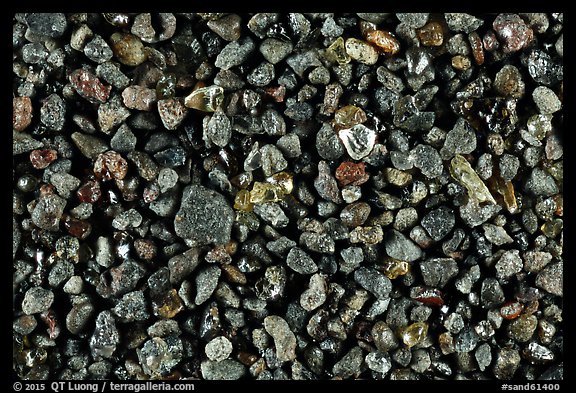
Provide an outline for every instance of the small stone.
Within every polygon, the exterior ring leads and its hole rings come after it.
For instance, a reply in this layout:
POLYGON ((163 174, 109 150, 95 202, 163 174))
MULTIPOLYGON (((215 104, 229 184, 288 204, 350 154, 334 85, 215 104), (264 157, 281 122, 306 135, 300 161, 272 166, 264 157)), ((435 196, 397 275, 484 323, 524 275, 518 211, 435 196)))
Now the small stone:
POLYGON ((474 130, 468 122, 464 118, 459 118, 451 131, 447 133, 444 145, 440 151, 440 153, 443 159, 449 159, 455 154, 468 154, 475 150, 477 145, 476 134, 474 130))
POLYGON ((223 147, 227 145, 232 135, 232 128, 230 120, 221 109, 217 109, 206 125, 204 131, 208 140, 218 146, 223 147))
POLYGON ((320 161, 318 165, 318 175, 314 181, 314 186, 320 196, 321 197, 326 200, 331 201, 337 204, 342 202, 341 196, 339 191, 337 182, 330 172, 330 168, 325 161, 320 161))
POLYGON ((535 283, 537 287, 541 288, 550 293, 554 295, 562 297, 563 295, 563 262, 558 262, 547 266, 537 274, 535 283))
POLYGON ((464 13, 445 13, 444 16, 449 29, 456 32, 461 32, 470 33, 479 28, 483 24, 482 20, 477 18, 472 15, 464 13))
POLYGON ((66 316, 66 327, 69 332, 73 334, 77 334, 81 333, 83 329, 87 326, 88 322, 91 320, 95 310, 94 306, 88 301, 84 301, 73 305, 70 311, 66 316))
POLYGON ((114 134, 110 141, 110 147, 114 150, 121 153, 129 153, 135 149, 137 141, 137 139, 130 129, 126 124, 122 124, 114 134))
POLYGON ((134 109, 142 111, 148 111, 152 110, 153 106, 156 102, 156 90, 147 88, 137 85, 132 85, 123 90, 122 95, 123 102, 126 107, 130 109, 134 109))
POLYGON ((284 112, 285 115, 291 119, 297 121, 304 121, 308 120, 312 117, 313 113, 313 109, 311 105, 307 102, 301 102, 299 101, 292 104, 288 105, 286 110, 284 112))
POLYGON ((382 228, 380 225, 375 225, 373 226, 357 227, 349 233, 349 237, 350 243, 363 243, 371 245, 377 244, 382 242, 384 236, 382 228))
POLYGON ((91 29, 86 24, 82 24, 72 32, 70 42, 70 46, 74 49, 78 51, 83 51, 86 44, 94 35, 91 29))
POLYGON ((400 20, 400 22, 408 26, 413 29, 419 28, 425 25, 429 18, 429 13, 396 13, 396 17, 400 20))
POLYGON ((108 271, 102 273, 100 281, 96 289, 99 294, 104 297, 119 296, 135 289, 138 284, 138 281, 144 276, 145 270, 140 264, 133 260, 127 259, 119 265, 113 267, 108 271))
POLYGON ((242 39, 237 41, 233 41, 227 44, 220 52, 216 58, 214 65, 219 68, 227 70, 233 67, 244 63, 255 49, 255 45, 252 39, 248 37, 242 39))
POLYGON ((346 53, 353 59, 359 62, 367 65, 371 65, 375 64, 378 60, 379 55, 375 48, 366 42, 355 38, 348 38, 345 43, 346 53))
POLYGON ((384 375, 390 370, 392 366, 390 358, 388 354, 383 352, 375 351, 377 352, 371 352, 366 356, 365 360, 367 367, 376 372, 380 373, 384 375))
POLYGON ((304 251, 297 247, 293 247, 289 252, 286 259, 287 266, 298 273, 306 275, 308 274, 312 274, 318 271, 318 267, 312 258, 304 251))
POLYGON ((344 31, 342 27, 335 21, 333 17, 329 17, 325 19, 321 29, 321 33, 326 37, 336 37, 340 36, 343 32, 344 31))
POLYGON ((522 315, 510 322, 507 329, 507 333, 509 337, 519 342, 526 342, 530 340, 536 329, 538 321, 534 315, 522 315))
POLYGON ((406 71, 407 81, 410 87, 415 91, 419 90, 425 83, 433 81, 435 77, 435 69, 432 63, 432 55, 425 49, 420 47, 412 46, 406 52, 406 56, 407 66, 406 71))
POLYGON ((140 38, 132 34, 115 32, 110 38, 111 47, 114 54, 119 62, 127 66, 135 67, 141 64, 147 60, 147 56, 140 38))
POLYGON ((363 362, 363 354, 362 350, 359 346, 355 346, 349 351, 339 360, 334 364, 332 371, 335 376, 345 379, 352 377, 360 373, 360 368, 363 362))
POLYGON ((64 126, 66 114, 66 106, 64 100, 58 95, 54 93, 44 100, 44 102, 40 110, 40 119, 43 124, 50 129, 57 131, 61 131, 64 126))
POLYGON ((258 298, 264 301, 277 300, 283 296, 287 278, 285 269, 281 266, 269 266, 266 270, 263 277, 256 282, 255 291, 258 298))
POLYGON ((55 38, 61 37, 64 33, 67 27, 67 21, 64 13, 26 13, 24 19, 29 29, 33 32, 39 35, 55 38))
POLYGON ((467 353, 473 351, 477 344, 479 340, 479 336, 475 331, 473 327, 468 325, 466 326, 459 332, 454 341, 454 346, 455 352, 460 353, 467 353))
POLYGON ((452 67, 457 70, 462 71, 469 69, 471 66, 471 62, 469 58, 465 56, 461 55, 457 55, 453 57, 452 56, 451 63, 452 67))
POLYGON ((76 146, 85 157, 95 160, 100 154, 105 152, 110 149, 107 144, 101 139, 97 137, 78 132, 76 132, 71 135, 72 140, 76 146))
POLYGON ((122 89, 126 88, 130 84, 130 80, 120 69, 118 64, 110 61, 98 65, 96 68, 96 75, 103 80, 118 89, 122 89))
POLYGON ((344 151, 344 147, 340 139, 334 131, 333 127, 328 123, 324 123, 316 135, 316 149, 319 155, 325 160, 331 161, 339 158, 343 155, 344 151))
POLYGON ((498 94, 504 97, 521 98, 524 96, 525 90, 525 85, 520 72, 514 65, 504 65, 497 73, 495 78, 493 87, 498 94))
MULTIPOLYGON (((272 109, 268 109, 264 111, 261 117, 262 127, 269 135, 278 136, 282 135, 283 137, 286 133, 286 124, 283 117, 276 110, 272 109)), ((290 157, 294 157, 292 151, 290 157)), ((295 134, 289 134, 297 137, 295 134)), ((297 144, 299 145, 299 138, 297 144)), ((281 150, 283 149, 279 146, 278 146, 281 150)), ((278 140, 277 146, 279 142, 278 140)), ((296 143, 296 141, 293 142, 296 143)))
POLYGON ((159 337, 164 338, 168 336, 177 336, 182 333, 176 321, 171 319, 165 319, 163 320, 159 320, 149 327, 146 331, 150 337, 159 337))
POLYGON ((56 172, 58 173, 53 173, 50 177, 50 183, 55 186, 57 191, 59 195, 65 198, 69 198, 72 192, 80 186, 80 180, 77 178, 67 173, 60 173, 56 172))
POLYGON ((468 40, 470 44, 475 62, 477 65, 481 65, 485 62, 484 50, 483 46, 482 41, 479 35, 476 31, 474 31, 468 34, 468 40))
POLYGON ((317 85, 327 85, 330 81, 330 74, 329 70, 325 67, 323 66, 319 66, 312 70, 308 75, 309 80, 312 84, 317 85))
POLYGON ((142 222, 142 216, 137 210, 133 209, 128 210, 123 212, 117 215, 112 222, 112 226, 116 229, 121 230, 125 230, 129 228, 134 228, 139 226, 142 222))
POLYGON ((555 359, 554 353, 549 349, 535 342, 531 342, 522 352, 523 357, 532 363, 540 364, 547 363, 555 359))
POLYGON ((50 290, 45 289, 40 287, 33 287, 28 289, 26 293, 22 302, 22 311, 27 315, 39 313, 48 310, 51 306, 54 300, 54 293, 50 290))
POLYGON ((291 67, 298 76, 303 77, 307 69, 312 67, 321 66, 322 64, 318 56, 318 51, 310 49, 297 53, 292 54, 286 59, 286 63, 291 67))
POLYGON ((232 352, 233 348, 232 344, 226 337, 222 336, 218 336, 207 343, 205 347, 205 351, 206 355, 210 360, 218 362, 222 361, 228 358, 232 352))
POLYGON ((524 270, 528 272, 535 273, 541 271, 544 267, 550 263, 552 259, 552 255, 548 252, 540 251, 531 251, 526 252, 523 256, 524 264, 524 270))
POLYGON ((32 222, 39 228, 50 231, 59 231, 59 223, 64 211, 66 204, 66 200, 55 194, 48 194, 40 197, 31 215, 32 222))
POLYGON ((409 157, 415 167, 421 170, 422 173, 429 178, 435 178, 440 176, 443 171, 443 166, 441 157, 437 150, 428 145, 419 144, 411 150, 409 157))
POLYGON ((541 114, 551 114, 556 112, 560 110, 562 106, 561 102, 558 98, 554 91, 549 88, 545 86, 538 86, 533 90, 532 95, 533 99, 541 114))
POLYGON ((492 224, 486 223, 482 225, 486 239, 495 245, 500 246, 504 244, 511 243, 514 241, 507 233, 503 227, 492 224))
POLYGON ((176 290, 173 288, 163 294, 156 300, 153 301, 153 314, 161 318, 169 319, 173 318, 184 309, 184 305, 181 299, 176 290))
POLYGON ((33 114, 33 110, 31 101, 30 97, 13 97, 13 129, 20 132, 26 129, 31 123, 33 114))
POLYGON ((335 242, 331 237, 324 233, 307 232, 303 232, 300 236, 299 243, 305 246, 308 250, 320 253, 329 254, 333 254, 335 251, 335 242))
POLYGON ((77 69, 70 74, 68 78, 73 87, 78 94, 90 102, 95 104, 100 103, 105 103, 109 96, 112 86, 106 86, 102 84, 98 78, 91 73, 83 69, 77 69))
POLYGON ((309 281, 308 288, 304 291, 300 297, 300 304, 304 310, 308 311, 312 311, 324 304, 327 298, 327 289, 328 289, 326 280, 322 274, 318 273, 311 276, 309 281))
POLYGON ((235 41, 239 39, 241 35, 241 17, 235 14, 231 14, 215 20, 209 20, 207 23, 208 28, 209 28, 225 40, 228 41, 235 41))
POLYGON ((266 244, 266 248, 270 251, 277 255, 281 256, 285 256, 289 251, 297 245, 296 242, 283 236, 273 241, 271 241, 266 244))
POLYGON ((293 133, 290 133, 279 138, 276 144, 285 157, 290 158, 294 158, 298 157, 302 154, 300 141, 299 136, 293 133))
POLYGON ((35 169, 44 169, 50 165, 54 161, 58 158, 57 151, 52 149, 44 149, 40 150, 34 150, 30 152, 30 161, 35 169))
POLYGON ((361 124, 358 124, 348 129, 343 129, 338 132, 338 135, 350 157, 355 160, 360 160, 369 155, 374 147, 376 140, 376 132, 361 124))
POLYGON ((451 258, 430 258, 420 263, 420 268, 422 275, 425 284, 434 287, 442 288, 453 278, 457 275, 459 271, 458 266, 455 260, 451 258))
POLYGON ((523 264, 518 250, 509 250, 504 253, 497 262, 495 266, 496 270, 496 276, 500 279, 505 279, 509 278, 516 273, 520 272, 522 270, 523 264))
POLYGON ((496 378, 502 380, 511 380, 516 372, 520 363, 521 359, 520 355, 516 349, 510 348, 500 348, 497 353, 495 363, 492 370, 496 378))
POLYGON ((350 227, 357 227, 363 224, 367 219, 370 213, 371 209, 369 205, 365 202, 357 202, 347 206, 342 210, 340 214, 340 218, 344 224, 350 227))
POLYGON ((159 114, 163 124, 165 128, 169 130, 173 130, 177 129, 187 115, 187 111, 185 106, 178 99, 172 98, 167 99, 159 100, 157 104, 159 114))
POLYGON ((276 355, 279 361, 283 362, 286 361, 290 361, 296 358, 296 354, 295 351, 297 343, 295 335, 292 332, 287 322, 282 318, 275 315, 264 317, 264 327, 269 335, 270 334, 274 340, 276 351, 276 355))
POLYGON ((175 336, 168 336, 163 338, 159 337, 154 337, 144 343, 141 349, 136 350, 142 369, 146 374, 154 378, 160 378, 169 374, 172 370, 182 359, 184 350, 182 340, 175 336))
POLYGON ((94 173, 96 177, 104 181, 108 181, 112 179, 116 179, 120 180, 125 178, 128 169, 128 165, 125 159, 118 153, 111 150, 98 155, 94 164, 94 173))
POLYGON ((196 297, 193 302, 197 305, 202 304, 208 300, 216 288, 218 284, 218 280, 222 272, 218 266, 212 265, 200 270, 196 276, 196 297))
POLYGON ((482 283, 480 292, 481 302, 483 307, 489 309, 502 304, 505 299, 503 290, 498 281, 494 278, 489 277, 485 279, 482 283))
POLYGON ((511 181, 516 175, 520 166, 520 162, 517 157, 507 153, 500 156, 499 163, 499 168, 501 177, 506 181, 511 181))
POLYGON ((554 61, 548 53, 538 49, 532 49, 527 60, 528 70, 531 77, 538 83, 549 86, 554 84, 563 79, 563 68, 562 63, 554 61))
POLYGON ((364 257, 361 247, 349 247, 341 250, 340 253, 342 259, 339 266, 339 270, 345 274, 349 274, 358 268, 363 261, 364 257))
POLYGON ((203 361, 200 365, 202 376, 205 380, 237 380, 243 377, 246 373, 246 367, 241 363, 232 359, 226 359, 219 362, 208 360, 203 361))
POLYGON ((251 85, 259 87, 263 87, 268 85, 273 80, 275 76, 275 72, 274 65, 268 62, 262 62, 251 71, 247 76, 247 80, 251 85))
POLYGON ((284 197, 285 193, 283 189, 279 186, 275 184, 271 184, 267 182, 254 182, 252 189, 249 193, 249 197, 248 201, 240 201, 242 205, 239 204, 239 206, 244 206, 247 210, 249 207, 248 203, 251 204, 255 204, 272 202, 276 202, 280 201, 284 197))
POLYGON ((492 357, 490 345, 488 343, 484 343, 476 348, 474 355, 479 367, 480 371, 484 371, 490 365, 492 361, 492 357))
POLYGON ((488 189, 484 183, 473 169, 468 161, 461 155, 457 154, 451 161, 450 166, 450 172, 453 178, 467 189, 469 198, 479 202, 487 202, 492 204, 496 204, 496 202, 488 189))
POLYGON ((497 35, 503 43, 503 49, 504 53, 516 52, 529 45, 533 39, 533 32, 531 28, 525 24, 524 20, 518 14, 499 14, 495 19, 493 23, 493 28, 497 35))
POLYGON ((289 219, 279 205, 275 203, 269 202, 264 203, 256 204, 253 208, 254 213, 275 228, 282 228, 286 227, 289 223, 289 219))
POLYGON ((392 290, 392 282, 385 275, 374 269, 362 267, 354 271, 354 278, 357 283, 372 294, 379 299, 384 299, 389 298, 389 295, 392 290))
POLYGON ((127 154, 127 158, 136 166, 139 175, 143 178, 148 181, 152 181, 157 177, 158 173, 158 166, 154 160, 147 154, 143 152, 135 150, 127 154))
POLYGON ((385 322, 381 321, 377 321, 372 328, 371 333, 374 340, 374 344, 378 350, 385 353, 393 349, 397 348, 398 342, 396 336, 390 327, 385 322))
POLYGON ((99 64, 103 63, 113 58, 113 54, 112 50, 106 41, 99 35, 96 35, 85 45, 83 50, 86 56, 91 60, 99 64))
POLYGON ((485 222, 495 216, 502 208, 500 205, 487 204, 480 207, 478 200, 469 197, 468 203, 464 205, 460 206, 460 216, 467 225, 471 227, 475 227, 485 222))
POLYGON ((557 40, 555 46, 556 52, 560 55, 558 56, 563 57, 563 34, 561 34, 557 40))
POLYGON ((412 356, 412 360, 410 365, 411 369, 419 373, 422 373, 429 369, 431 365, 431 361, 429 353, 423 349, 419 349, 414 351, 412 356))
POLYGON ((98 123, 101 131, 107 134, 111 134, 116 127, 117 127, 131 115, 127 108, 123 106, 119 97, 115 95, 112 99, 98 107, 98 123))
POLYGON ((113 313, 118 317, 120 321, 124 322, 143 321, 147 320, 150 316, 146 299, 142 291, 135 291, 133 292, 125 293, 113 309, 113 313))
POLYGON ((421 258, 422 252, 419 247, 403 234, 393 229, 387 232, 384 241, 387 255, 398 260, 411 262, 421 258))
POLYGON ((433 240, 438 241, 442 240, 445 237, 451 232, 455 224, 455 217, 454 212, 450 208, 443 206, 431 211, 422 218, 421 225, 427 232, 431 236, 433 240))
POLYGON ((37 321, 35 317, 31 315, 22 315, 14 320, 13 325, 13 330, 18 333, 23 335, 27 335, 31 333, 37 326, 37 321))
POLYGON ((352 105, 346 105, 335 112, 334 118, 334 122, 333 122, 335 130, 339 131, 340 130, 350 128, 358 124, 366 122, 367 118, 366 113, 360 108, 356 106, 352 105))
POLYGON ((64 283, 63 289, 65 293, 77 295, 83 292, 83 286, 84 288, 82 277, 78 276, 74 276, 70 277, 65 284, 64 283))
POLYGON ((102 311, 96 319, 96 326, 93 334, 90 339, 90 348, 92 355, 97 358, 111 358, 116 350, 116 346, 120 341, 119 333, 116 326, 114 317, 110 311, 102 311))
POLYGON ((282 171, 287 168, 288 164, 281 151, 274 145, 270 144, 265 144, 260 150, 262 169, 265 176, 271 176, 276 173, 282 171))

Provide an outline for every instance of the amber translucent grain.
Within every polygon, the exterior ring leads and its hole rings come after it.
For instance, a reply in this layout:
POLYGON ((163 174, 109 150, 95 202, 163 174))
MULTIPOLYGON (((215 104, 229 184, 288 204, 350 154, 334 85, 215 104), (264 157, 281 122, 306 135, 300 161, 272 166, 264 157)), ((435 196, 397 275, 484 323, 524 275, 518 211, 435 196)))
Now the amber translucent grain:
POLYGON ((400 48, 400 43, 394 36, 394 35, 386 31, 380 30, 373 30, 366 33, 366 40, 377 47, 382 52, 388 54, 393 55, 399 52, 400 48))
POLYGON ((427 334, 428 330, 428 324, 424 322, 416 322, 401 330, 400 335, 403 342, 409 348, 414 346, 423 341, 427 334))

